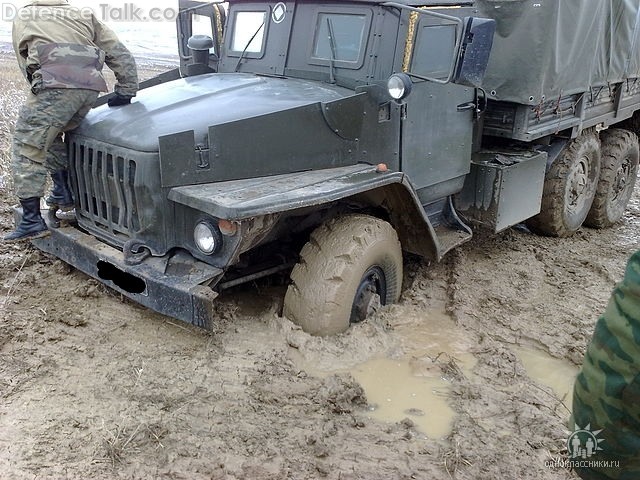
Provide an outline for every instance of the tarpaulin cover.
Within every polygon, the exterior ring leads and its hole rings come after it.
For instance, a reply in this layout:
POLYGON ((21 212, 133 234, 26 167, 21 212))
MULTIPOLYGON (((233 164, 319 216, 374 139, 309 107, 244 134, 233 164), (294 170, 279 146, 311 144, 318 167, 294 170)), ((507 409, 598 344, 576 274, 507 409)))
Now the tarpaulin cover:
POLYGON ((480 16, 496 19, 497 29, 486 75, 483 86, 493 99, 531 105, 561 96, 588 91, 590 87, 599 87, 629 79, 640 77, 640 0, 476 0, 480 16))

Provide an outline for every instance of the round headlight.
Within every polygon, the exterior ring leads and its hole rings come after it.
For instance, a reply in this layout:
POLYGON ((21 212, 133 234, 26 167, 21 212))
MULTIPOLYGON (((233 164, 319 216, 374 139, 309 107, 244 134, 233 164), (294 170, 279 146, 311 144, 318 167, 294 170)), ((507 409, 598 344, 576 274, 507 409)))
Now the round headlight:
POLYGON ((205 221, 201 221, 195 226, 194 233, 194 240, 197 247, 200 251, 206 255, 210 255, 216 252, 220 248, 222 241, 221 235, 219 231, 211 222, 205 221))
POLYGON ((388 92, 391 97, 396 100, 401 100, 405 98, 410 94, 412 85, 411 79, 408 75, 403 73, 393 74, 388 80, 387 84, 388 92))

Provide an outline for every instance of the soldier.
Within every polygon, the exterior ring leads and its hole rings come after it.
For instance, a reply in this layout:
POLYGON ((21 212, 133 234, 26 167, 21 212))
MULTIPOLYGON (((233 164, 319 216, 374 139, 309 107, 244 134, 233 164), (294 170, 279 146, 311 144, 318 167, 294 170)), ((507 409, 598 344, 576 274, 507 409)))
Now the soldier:
POLYGON ((92 107, 100 91, 108 91, 101 72, 104 62, 114 71, 117 81, 114 96, 108 102, 110 107, 129 104, 138 89, 137 71, 134 58, 113 32, 86 9, 81 10, 71 6, 66 0, 34 0, 18 11, 13 24, 13 44, 20 68, 32 88, 17 120, 13 142, 12 165, 15 190, 23 209, 23 216, 16 230, 4 237, 4 242, 16 242, 47 236, 49 232, 40 212, 40 199, 44 194, 47 171, 51 174, 54 186, 51 194, 45 201, 54 210, 71 211, 75 206, 67 181, 68 158, 62 136, 64 132, 77 127, 92 107))
POLYGON ((619 480, 640 478, 640 358, 640 250, 631 257, 627 266, 624 279, 614 290, 604 315, 598 320, 593 337, 588 347, 581 371, 577 378, 574 389, 572 430, 588 428, 592 432, 599 432, 598 437, 604 440, 588 462, 582 462, 576 470, 583 480, 619 480))

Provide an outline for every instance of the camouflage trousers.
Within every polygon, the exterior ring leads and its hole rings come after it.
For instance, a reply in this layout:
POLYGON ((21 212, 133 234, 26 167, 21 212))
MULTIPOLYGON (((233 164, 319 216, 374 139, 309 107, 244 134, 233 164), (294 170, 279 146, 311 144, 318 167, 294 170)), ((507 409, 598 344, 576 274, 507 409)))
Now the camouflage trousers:
POLYGON ((585 480, 631 480, 640 479, 640 250, 629 259, 624 279, 614 290, 604 315, 598 320, 593 337, 588 347, 581 371, 575 383, 573 402, 573 420, 570 425, 574 444, 568 443, 569 450, 583 450, 576 472, 585 480), (579 443, 587 448, 581 449, 579 443))
POLYGON ((66 146, 63 141, 63 133, 77 127, 91 109, 98 96, 98 92, 84 89, 45 89, 36 94, 30 93, 18 116, 13 139, 12 170, 16 195, 21 199, 44 196, 47 174, 59 170, 68 168, 68 159, 66 146))

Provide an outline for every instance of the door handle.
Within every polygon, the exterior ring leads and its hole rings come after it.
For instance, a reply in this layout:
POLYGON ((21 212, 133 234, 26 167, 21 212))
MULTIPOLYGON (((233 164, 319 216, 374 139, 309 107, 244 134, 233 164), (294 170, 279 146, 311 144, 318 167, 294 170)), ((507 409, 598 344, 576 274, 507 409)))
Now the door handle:
POLYGON ((475 110, 477 107, 475 102, 466 102, 468 103, 464 103, 457 106, 457 111, 460 112, 470 110, 475 110))

